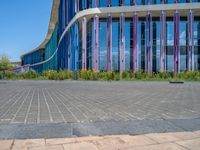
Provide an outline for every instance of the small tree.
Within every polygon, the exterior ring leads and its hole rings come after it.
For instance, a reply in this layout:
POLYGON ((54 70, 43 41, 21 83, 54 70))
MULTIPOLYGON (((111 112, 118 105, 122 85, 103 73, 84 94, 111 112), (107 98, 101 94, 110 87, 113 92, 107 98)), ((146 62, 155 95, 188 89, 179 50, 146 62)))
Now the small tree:
POLYGON ((12 68, 12 66, 8 57, 4 56, 1 56, 0 59, 0 72, 3 72, 3 75, 5 75, 5 72, 10 69, 12 68))

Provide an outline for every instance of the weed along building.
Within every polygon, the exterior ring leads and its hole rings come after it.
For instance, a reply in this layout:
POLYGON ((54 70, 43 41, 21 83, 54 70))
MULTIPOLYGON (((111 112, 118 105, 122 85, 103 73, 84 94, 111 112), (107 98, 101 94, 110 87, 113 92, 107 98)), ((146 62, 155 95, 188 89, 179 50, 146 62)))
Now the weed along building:
POLYGON ((200 70, 200 0, 136 0, 54 0, 51 15, 51 19, 49 25, 48 33, 43 43, 37 48, 21 56, 22 65, 30 65, 31 68, 39 72, 46 70, 56 70, 65 69, 73 71, 80 70, 101 70, 123 72, 127 70, 135 71, 140 70, 144 70, 150 73, 155 72, 170 71, 179 72, 187 70, 200 70))

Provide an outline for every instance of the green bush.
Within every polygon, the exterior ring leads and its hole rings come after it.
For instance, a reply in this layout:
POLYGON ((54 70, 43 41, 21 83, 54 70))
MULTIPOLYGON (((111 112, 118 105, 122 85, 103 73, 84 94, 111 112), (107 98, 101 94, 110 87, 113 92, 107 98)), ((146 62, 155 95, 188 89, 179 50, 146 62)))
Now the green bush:
MULTIPOLYGON (((112 72, 102 71, 82 70, 78 70, 77 73, 78 80, 105 80, 103 81, 110 80, 115 80, 117 81, 121 79, 126 80, 166 80, 164 81, 171 80, 177 80, 196 81, 200 81, 200 71, 187 71, 175 74, 172 72, 158 72, 150 74, 149 74, 145 71, 142 70, 134 72, 134 73, 130 71, 126 71, 121 74, 121 76, 119 72, 110 71, 112 72)), ((0 72, 0 79, 4 79, 3 78, 8 80, 13 79, 26 79, 47 80, 64 80, 68 79, 73 80, 74 78, 74 73, 73 71, 61 70, 58 72, 54 70, 47 70, 49 71, 44 71, 42 75, 38 75, 35 71, 31 71, 20 73, 22 74, 17 74, 13 72, 9 71, 6 71, 2 77, 0 72)))
POLYGON ((78 80, 87 80, 87 71, 85 70, 79 70, 77 73, 78 80))
POLYGON ((114 80, 114 73, 110 71, 108 72, 106 72, 106 80, 114 80))
POLYGON ((44 76, 40 76, 34 79, 35 80, 48 80, 48 77, 44 76))
POLYGON ((142 70, 134 72, 134 75, 133 75, 135 79, 139 80, 144 79, 146 79, 147 75, 148 76, 147 72, 146 72, 142 70))
POLYGON ((60 70, 58 73, 58 78, 59 80, 63 80, 67 79, 67 71, 65 70, 60 70))
POLYGON ((122 79, 129 80, 131 79, 131 72, 129 71, 124 71, 122 74, 122 79))
POLYGON ((93 71, 92 74, 92 80, 99 80, 99 72, 97 71, 93 71))
MULTIPOLYGON (((6 79, 7 80, 17 79, 17 74, 11 71, 6 71, 4 75, 2 73, 2 78, 6 79)), ((0 76, 1 76, 1 75, 0 74, 0 76)))
POLYGON ((114 79, 115 81, 119 81, 120 79, 120 74, 118 73, 114 73, 114 79))
POLYGON ((4 79, 3 78, 3 75, 0 71, 0 80, 4 79))
POLYGON ((37 73, 34 71, 26 71, 28 72, 24 72, 18 75, 21 79, 33 79, 37 78, 37 73))
POLYGON ((43 72, 43 76, 47 77, 49 80, 57 80, 58 79, 58 75, 57 71, 53 70, 50 70, 43 72))

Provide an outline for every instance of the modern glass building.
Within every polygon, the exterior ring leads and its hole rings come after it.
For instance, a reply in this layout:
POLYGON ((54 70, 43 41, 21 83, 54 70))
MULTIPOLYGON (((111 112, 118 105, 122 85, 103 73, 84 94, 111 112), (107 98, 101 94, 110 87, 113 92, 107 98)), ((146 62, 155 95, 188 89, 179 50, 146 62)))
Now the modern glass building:
POLYGON ((113 0, 54 0, 48 34, 44 42, 37 48, 28 53, 21 56, 22 61, 22 65, 29 65, 34 69, 40 72, 46 70, 52 69, 56 70, 65 69, 74 71, 82 69, 115 71, 119 72, 128 71, 146 70, 149 73, 156 72, 171 71, 178 72, 183 71, 200 70, 200 0, 113 0))

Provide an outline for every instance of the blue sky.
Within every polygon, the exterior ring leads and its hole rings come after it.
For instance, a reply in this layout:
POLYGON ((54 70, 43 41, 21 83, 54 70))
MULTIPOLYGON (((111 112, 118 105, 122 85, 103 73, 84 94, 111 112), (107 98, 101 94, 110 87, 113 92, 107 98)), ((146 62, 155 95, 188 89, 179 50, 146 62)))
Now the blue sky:
POLYGON ((9 57, 12 61, 19 61, 20 59, 20 55, 31 50, 39 45, 44 39, 46 35, 48 28, 49 21, 51 12, 52 2, 54 0, 0 0, 0 56, 5 55, 9 57))

